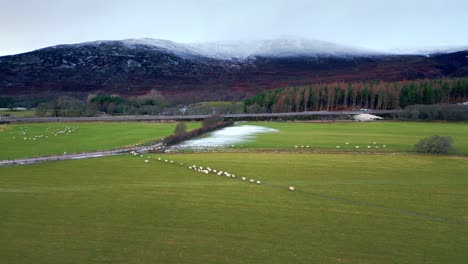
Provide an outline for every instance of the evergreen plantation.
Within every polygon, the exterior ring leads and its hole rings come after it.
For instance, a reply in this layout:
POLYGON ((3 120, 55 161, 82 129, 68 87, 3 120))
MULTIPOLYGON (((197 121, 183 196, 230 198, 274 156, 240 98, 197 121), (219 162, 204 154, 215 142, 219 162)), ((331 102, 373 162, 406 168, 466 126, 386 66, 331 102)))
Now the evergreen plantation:
POLYGON ((324 111, 358 109, 362 108, 380 110, 400 109, 410 105, 423 104, 427 104, 454 103, 463 101, 468 99, 468 78, 447 78, 445 79, 404 81, 394 82, 386 82, 380 81, 351 83, 339 82, 323 84, 317 84, 295 87, 290 87, 273 90, 265 91, 245 100, 244 101, 244 109, 246 113, 279 112, 324 111))

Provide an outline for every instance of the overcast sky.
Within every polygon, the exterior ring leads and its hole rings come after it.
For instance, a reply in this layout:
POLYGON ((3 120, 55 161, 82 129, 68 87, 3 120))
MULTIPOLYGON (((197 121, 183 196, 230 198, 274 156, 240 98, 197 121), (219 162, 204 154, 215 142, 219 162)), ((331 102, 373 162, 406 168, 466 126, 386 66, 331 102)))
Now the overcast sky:
POLYGON ((330 41, 342 44, 378 50, 434 46, 468 45, 468 0, 462 0, 320 0, 191 0, 135 0, 131 1, 115 0, 0 0, 0 55, 14 54, 52 45, 74 43, 96 40, 112 40, 143 37, 166 39, 178 42, 198 42, 226 40, 266 39, 284 36, 295 36, 305 38, 330 41))

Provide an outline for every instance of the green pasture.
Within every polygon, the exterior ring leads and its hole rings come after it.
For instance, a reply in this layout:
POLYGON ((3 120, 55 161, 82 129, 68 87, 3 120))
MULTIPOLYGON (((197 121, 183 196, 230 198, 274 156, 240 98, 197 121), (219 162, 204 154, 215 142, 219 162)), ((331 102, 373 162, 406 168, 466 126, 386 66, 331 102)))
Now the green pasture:
MULTIPOLYGON (((88 151, 105 150, 126 146, 145 143, 151 141, 158 140, 173 133, 176 123, 155 123, 117 122, 115 123, 48 123, 16 124, 0 125, 0 159, 9 159, 53 155, 60 155, 65 152, 70 153, 76 153, 88 151)), ((200 123, 187 123, 188 129, 192 129, 200 126, 200 123)))
POLYGON ((279 122, 243 122, 239 124, 266 126, 280 131, 275 133, 267 133, 258 135, 255 140, 245 144, 241 144, 242 147, 266 149, 285 149, 306 151, 313 150, 323 150, 373 152, 411 151, 414 145, 421 139, 433 135, 450 136, 454 140, 453 144, 457 153, 467 155, 468 153, 468 123, 433 123, 411 122, 343 122, 321 123, 279 122))
POLYGON ((0 259, 2 263, 378 263, 468 263, 468 159, 459 157, 438 157, 411 155, 262 153, 206 153, 202 154, 170 154, 135 157, 130 155, 0 168, 0 259), (191 164, 236 173, 236 179, 209 174, 203 174, 187 169, 191 164), (261 180, 261 184, 250 184, 240 178, 261 180), (288 186, 295 186, 296 192, 289 191, 288 186))
POLYGON ((0 116, 20 117, 34 117, 35 115, 35 110, 0 110, 0 116))

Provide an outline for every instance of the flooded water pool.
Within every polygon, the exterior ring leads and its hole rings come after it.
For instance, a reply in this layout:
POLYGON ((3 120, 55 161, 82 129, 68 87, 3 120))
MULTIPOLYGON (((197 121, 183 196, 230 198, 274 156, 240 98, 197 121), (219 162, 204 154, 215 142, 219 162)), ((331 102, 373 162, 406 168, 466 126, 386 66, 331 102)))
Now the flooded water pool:
POLYGON ((192 149, 195 150, 199 150, 217 148, 221 148, 230 147, 253 140, 258 134, 265 133, 271 133, 278 132, 278 130, 270 128, 260 126, 248 125, 239 125, 237 126, 227 127, 217 131, 211 133, 205 137, 186 141, 180 144, 173 147, 173 149, 177 149, 188 150, 192 149))

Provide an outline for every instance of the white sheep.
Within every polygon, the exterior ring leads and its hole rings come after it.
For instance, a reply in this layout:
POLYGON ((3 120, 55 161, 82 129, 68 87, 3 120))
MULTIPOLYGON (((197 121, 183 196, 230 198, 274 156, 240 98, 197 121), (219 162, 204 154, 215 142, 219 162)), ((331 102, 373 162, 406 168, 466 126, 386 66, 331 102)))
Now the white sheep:
POLYGON ((254 183, 256 181, 253 179, 248 180, 252 183, 254 183))
POLYGON ((146 163, 147 163, 150 161, 148 160, 143 161, 146 163))
POLYGON ((242 177, 242 180, 245 181, 246 179, 246 177, 242 177))
POLYGON ((257 180, 256 182, 257 184, 261 184, 261 181, 257 180))
POLYGON ((291 191, 295 191, 295 187, 291 186, 289 186, 289 190, 291 191))

